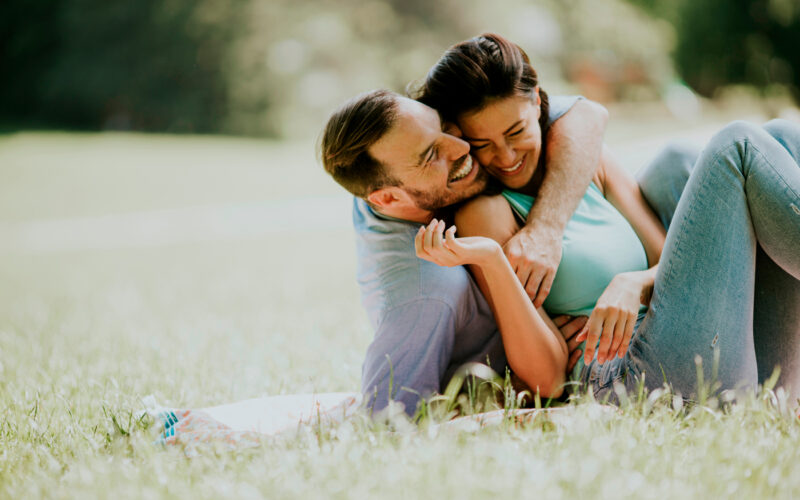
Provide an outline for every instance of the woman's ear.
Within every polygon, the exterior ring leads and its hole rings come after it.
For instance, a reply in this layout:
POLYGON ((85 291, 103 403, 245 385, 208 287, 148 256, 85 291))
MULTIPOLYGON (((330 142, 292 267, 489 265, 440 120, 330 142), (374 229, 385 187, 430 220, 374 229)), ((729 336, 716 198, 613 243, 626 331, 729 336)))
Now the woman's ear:
POLYGON ((537 85, 538 86, 534 87, 535 100, 535 104, 536 106, 540 106, 541 104, 541 98, 539 92, 539 86, 537 85))

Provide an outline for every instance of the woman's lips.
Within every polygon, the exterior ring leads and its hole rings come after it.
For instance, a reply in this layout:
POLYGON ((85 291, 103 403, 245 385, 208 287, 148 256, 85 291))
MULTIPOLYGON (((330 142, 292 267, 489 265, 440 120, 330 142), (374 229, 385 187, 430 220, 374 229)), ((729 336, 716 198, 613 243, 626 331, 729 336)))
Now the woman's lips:
POLYGON ((527 152, 519 161, 519 162, 512 166, 507 168, 495 167, 495 170, 501 175, 509 176, 514 175, 520 171, 524 165, 527 157, 527 152))

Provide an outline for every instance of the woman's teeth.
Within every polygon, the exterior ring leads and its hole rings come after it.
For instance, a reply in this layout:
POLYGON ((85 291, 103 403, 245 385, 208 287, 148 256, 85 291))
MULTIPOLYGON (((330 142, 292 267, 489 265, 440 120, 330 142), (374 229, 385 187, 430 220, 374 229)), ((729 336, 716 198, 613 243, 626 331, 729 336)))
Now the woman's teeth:
POLYGON ((472 158, 469 154, 461 166, 452 174, 448 182, 454 182, 459 180, 467 176, 471 171, 473 166, 472 162, 472 158))
POLYGON ((509 174, 514 173, 521 168, 524 162, 525 158, 523 157, 519 162, 511 167, 507 168, 502 168, 498 167, 498 169, 504 173, 509 174))

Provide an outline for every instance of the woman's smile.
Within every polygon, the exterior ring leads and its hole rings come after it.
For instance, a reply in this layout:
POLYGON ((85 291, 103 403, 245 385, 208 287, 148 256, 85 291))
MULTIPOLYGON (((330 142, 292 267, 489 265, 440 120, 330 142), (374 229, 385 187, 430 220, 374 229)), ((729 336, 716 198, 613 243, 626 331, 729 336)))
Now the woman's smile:
POLYGON ((524 166, 528 156, 527 152, 518 162, 510 167, 506 168, 500 167, 494 167, 495 170, 497 170, 499 175, 504 176, 510 176, 518 174, 522 169, 523 165, 524 166))

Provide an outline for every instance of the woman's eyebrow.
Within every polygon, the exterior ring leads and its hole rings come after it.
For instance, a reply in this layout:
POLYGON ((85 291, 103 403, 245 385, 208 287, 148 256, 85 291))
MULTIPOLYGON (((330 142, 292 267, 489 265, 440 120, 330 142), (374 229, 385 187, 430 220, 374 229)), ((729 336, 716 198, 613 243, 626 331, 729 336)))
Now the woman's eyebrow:
MULTIPOLYGON (((507 134, 510 132, 524 121, 524 119, 520 119, 514 123, 503 132, 503 135, 507 134)), ((478 142, 488 142, 489 139, 474 138, 463 135, 462 138, 467 141, 478 142)))

